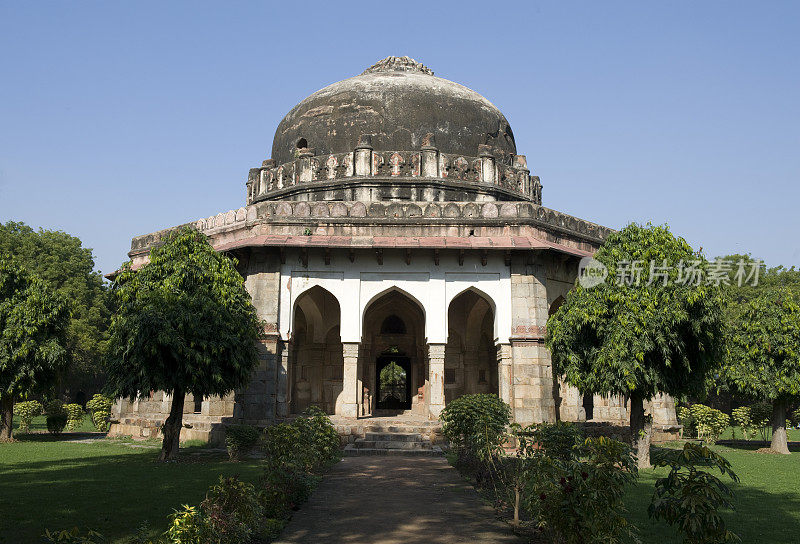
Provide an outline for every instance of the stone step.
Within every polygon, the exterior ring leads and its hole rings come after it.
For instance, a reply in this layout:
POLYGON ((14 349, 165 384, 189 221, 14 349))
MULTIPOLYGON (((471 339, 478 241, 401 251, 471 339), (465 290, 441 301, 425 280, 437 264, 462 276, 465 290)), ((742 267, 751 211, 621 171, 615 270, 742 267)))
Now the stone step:
POLYGON ((380 432, 409 432, 432 431, 441 429, 441 425, 435 424, 418 424, 420 425, 412 424, 393 424, 395 423, 379 424, 371 423, 364 426, 365 431, 380 432))
POLYGON ((419 441, 409 442, 411 441, 381 441, 357 439, 353 444, 353 446, 359 449, 402 449, 406 450, 419 449, 430 449, 431 445, 429 442, 419 441))
POLYGON ((364 438, 368 441, 392 441, 415 442, 423 441, 420 433, 407 433, 391 432, 387 433, 383 432, 366 432, 364 438))
POLYGON ((372 448, 357 448, 352 444, 348 444, 344 449, 344 456, 442 456, 442 449, 437 446, 433 446, 429 449, 394 449, 372 448))

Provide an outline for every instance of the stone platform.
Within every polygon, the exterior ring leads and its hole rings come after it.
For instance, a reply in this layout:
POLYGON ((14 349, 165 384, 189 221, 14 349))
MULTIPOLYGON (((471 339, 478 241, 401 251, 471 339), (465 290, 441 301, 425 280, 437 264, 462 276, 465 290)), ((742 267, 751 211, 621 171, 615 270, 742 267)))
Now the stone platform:
MULTIPOLYGON (((372 449, 369 443, 406 442, 416 442, 430 447, 442 445, 446 443, 440 422, 409 414, 400 416, 349 418, 341 416, 329 416, 332 422, 340 436, 343 446, 368 443, 356 448, 372 449)), ((412 449, 415 447, 407 445, 397 449, 412 449)), ((385 444, 381 444, 381 449, 389 449, 384 448, 385 444)))

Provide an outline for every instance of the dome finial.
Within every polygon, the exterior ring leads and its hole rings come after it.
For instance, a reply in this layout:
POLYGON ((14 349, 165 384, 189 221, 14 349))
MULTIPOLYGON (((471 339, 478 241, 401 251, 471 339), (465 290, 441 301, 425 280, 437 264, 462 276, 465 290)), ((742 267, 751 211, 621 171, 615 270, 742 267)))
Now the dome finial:
POLYGON ((406 72, 416 72, 431 75, 435 75, 431 69, 411 58, 407 56, 400 57, 396 56, 389 56, 375 64, 363 72, 363 74, 371 73, 399 71, 406 72))

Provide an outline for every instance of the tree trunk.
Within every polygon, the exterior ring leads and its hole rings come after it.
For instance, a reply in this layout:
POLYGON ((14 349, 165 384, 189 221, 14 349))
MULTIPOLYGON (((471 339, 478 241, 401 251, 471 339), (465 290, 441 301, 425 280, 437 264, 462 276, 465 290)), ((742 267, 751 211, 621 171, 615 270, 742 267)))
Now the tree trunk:
POLYGON ((12 435, 13 413, 14 400, 12 396, 8 395, 0 396, 0 442, 6 441, 10 441, 13 439, 12 435))
POLYGON ((170 413, 163 426, 163 435, 162 448, 159 460, 166 461, 175 459, 179 450, 179 443, 185 397, 185 392, 177 389, 173 392, 170 413))
POLYGON ((636 395, 632 395, 630 400, 631 404, 630 427, 632 445, 636 453, 637 459, 637 464, 639 469, 649 468, 651 466, 650 461, 650 448, 652 432, 652 419, 644 414, 644 399, 636 395))
POLYGON ((773 403, 772 422, 772 437, 770 449, 781 454, 790 454, 788 447, 786 425, 786 420, 787 404, 785 400, 775 400, 773 403))
POLYGON ((554 374, 553 376, 552 393, 554 401, 555 413, 555 421, 557 422, 561 421, 560 407, 561 403, 560 386, 559 378, 554 374))

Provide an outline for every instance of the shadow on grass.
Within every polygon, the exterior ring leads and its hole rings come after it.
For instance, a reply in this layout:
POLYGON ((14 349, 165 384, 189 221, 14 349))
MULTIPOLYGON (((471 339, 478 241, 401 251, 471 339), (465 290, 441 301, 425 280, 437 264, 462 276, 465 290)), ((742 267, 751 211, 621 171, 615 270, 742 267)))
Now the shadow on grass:
MULTIPOLYGON (((720 477, 734 492, 734 511, 726 510, 722 514, 728 528, 739 535, 744 543, 795 544, 800 533, 800 477, 797 473, 795 457, 755 453, 756 445, 750 449, 720 452, 732 462, 734 469, 743 480, 738 484, 725 477, 720 477)), ((631 521, 638 527, 642 543, 681 544, 681 539, 677 530, 663 522, 650 519, 646 511, 651 501, 656 479, 667 474, 668 468, 642 470, 636 485, 629 490, 625 500, 631 521)), ((720 476, 717 470, 714 475, 720 476)))
MULTIPOLYGON (((730 440, 718 441, 717 446, 723 446, 727 448, 737 450, 754 451, 756 450, 770 447, 771 442, 767 441, 750 441, 738 440, 734 441, 730 440)), ((800 452, 800 442, 788 442, 789 452, 800 452)))
POLYGON ((100 441, 89 444, 45 444, 45 442, 64 442, 55 437, 50 440, 37 440, 9 446, 24 448, 15 462, 0 464, 0 479, 2 486, 0 497, 0 543, 38 542, 45 529, 58 530, 75 526, 97 530, 111 542, 123 542, 143 521, 148 521, 154 534, 165 529, 168 515, 183 504, 197 504, 202 500, 209 486, 221 476, 239 475, 244 480, 254 482, 261 473, 256 463, 229 463, 219 458, 205 459, 184 451, 177 462, 157 463, 158 452, 150 448, 134 448, 109 441, 100 441), (55 461, 29 461, 42 447, 52 448, 45 453, 55 461))
POLYGON ((106 437, 106 433, 98 432, 64 432, 59 434, 45 433, 36 433, 14 434, 14 440, 18 442, 67 442, 76 440, 97 439, 102 439, 106 437))

